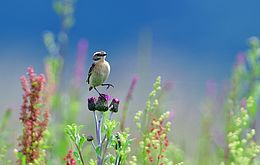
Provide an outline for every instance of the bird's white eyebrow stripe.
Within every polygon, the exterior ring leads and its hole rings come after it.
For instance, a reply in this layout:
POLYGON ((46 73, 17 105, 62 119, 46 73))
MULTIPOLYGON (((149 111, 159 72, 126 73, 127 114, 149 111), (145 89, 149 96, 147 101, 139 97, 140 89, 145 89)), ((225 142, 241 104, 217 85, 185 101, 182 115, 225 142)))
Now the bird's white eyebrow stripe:
POLYGON ((98 51, 100 52, 96 52, 92 55, 95 56, 103 56, 107 55, 107 53, 103 51, 98 51))
POLYGON ((100 52, 95 52, 93 56, 100 54, 100 52))

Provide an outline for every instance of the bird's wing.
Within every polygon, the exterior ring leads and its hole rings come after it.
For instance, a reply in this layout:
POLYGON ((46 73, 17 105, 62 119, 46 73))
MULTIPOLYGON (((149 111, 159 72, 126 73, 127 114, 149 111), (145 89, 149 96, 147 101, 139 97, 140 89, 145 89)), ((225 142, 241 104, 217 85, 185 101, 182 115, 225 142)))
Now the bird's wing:
POLYGON ((93 63, 89 70, 88 75, 87 82, 89 85, 89 80, 92 73, 92 71, 95 65, 95 63, 93 63))

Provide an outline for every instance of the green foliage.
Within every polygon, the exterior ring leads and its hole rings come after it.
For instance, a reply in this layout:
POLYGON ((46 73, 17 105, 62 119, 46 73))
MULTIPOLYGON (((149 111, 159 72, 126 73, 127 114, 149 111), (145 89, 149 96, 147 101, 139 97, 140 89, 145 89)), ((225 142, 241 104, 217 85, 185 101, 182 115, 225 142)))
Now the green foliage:
POLYGON ((74 23, 74 15, 73 17, 74 11, 74 5, 76 1, 77 0, 55 0, 53 6, 55 12, 63 18, 62 24, 64 28, 68 29, 72 27, 74 23))
POLYGON ((12 113, 10 109, 7 109, 4 114, 2 118, 1 117, 0 127, 0 131, 1 135, 3 131, 4 132, 6 129, 7 124, 9 121, 12 113))
POLYGON ((9 109, 7 109, 4 114, 2 118, 0 120, 0 162, 4 162, 6 164, 11 164, 11 161, 7 159, 6 160, 7 153, 10 147, 10 143, 9 145, 7 141, 9 133, 7 130, 8 130, 7 125, 10 120, 11 114, 11 110, 9 109))
POLYGON ((21 165, 26 165, 26 156, 21 153, 22 152, 17 152, 16 154, 17 158, 21 161, 21 165))
POLYGON ((73 26, 75 21, 74 18, 74 8, 77 0, 54 0, 53 5, 54 10, 61 19, 61 25, 60 31, 56 34, 50 31, 45 32, 43 36, 43 41, 48 52, 48 55, 45 60, 45 69, 47 80, 47 90, 46 94, 47 104, 46 106, 50 111, 54 119, 50 123, 51 126, 49 130, 50 131, 50 135, 48 139, 48 143, 51 147, 48 156, 51 160, 49 163, 55 164, 63 162, 63 158, 68 150, 67 145, 67 140, 61 140, 64 135, 63 128, 69 123, 75 123, 80 109, 79 91, 70 90, 69 94, 66 93, 67 91, 60 90, 60 86, 64 84, 62 77, 64 69, 64 57, 67 52, 67 49, 69 37, 68 35, 69 31, 73 26), (65 96, 68 101, 64 102, 65 96))
MULTIPOLYGON (((141 149, 139 152, 139 160, 141 160, 140 164, 141 163, 145 165, 148 164, 173 164, 173 162, 165 156, 165 153, 169 144, 167 136, 170 130, 171 122, 165 122, 169 117, 170 113, 168 112, 163 113, 159 111, 159 102, 157 96, 161 89, 161 78, 157 76, 156 82, 154 83, 152 92, 149 95, 148 101, 146 102, 146 106, 144 112, 140 111, 137 112, 134 118, 137 127, 141 135, 141 139, 139 143, 141 149)), ((135 163, 133 160, 132 162, 134 165, 135 163)))
MULTIPOLYGON (((260 78, 259 80, 260 74, 260 44, 259 40, 255 37, 253 37, 249 39, 249 44, 250 48, 246 53, 238 55, 238 59, 233 71, 231 78, 231 88, 229 92, 225 110, 226 114, 226 118, 228 123, 230 122, 230 115, 234 114, 239 113, 239 108, 240 102, 243 98, 251 96, 256 100, 254 108, 249 110, 250 119, 249 123, 251 124, 254 122, 256 114, 260 101, 260 78)), ((232 124, 231 122, 228 126, 227 130, 232 128, 232 124)))
POLYGON ((75 124, 70 124, 72 125, 67 125, 65 129, 65 133, 67 134, 70 139, 74 144, 77 150, 78 151, 74 152, 73 153, 78 162, 84 165, 83 155, 82 154, 82 148, 83 146, 86 141, 86 139, 85 135, 81 134, 80 133, 81 128, 83 127, 82 125, 78 126, 75 124))
MULTIPOLYGON (((249 126, 250 116, 248 110, 241 107, 240 112, 239 114, 235 115, 232 119, 233 126, 233 130, 230 131, 227 136, 228 141, 228 145, 230 152, 230 156, 228 161, 229 163, 227 164, 236 165, 250 165, 256 163, 255 160, 256 156, 260 154, 260 145, 257 145, 253 139, 253 138, 255 134, 255 130, 254 129, 250 129, 249 126)), ((248 102, 247 107, 249 109, 253 107, 254 105, 252 98, 250 97, 247 102, 248 102)))
POLYGON ((8 146, 6 145, 1 144, 0 147, 0 162, 4 163, 6 165, 11 165, 11 160, 6 159, 8 148, 8 146))
POLYGON ((130 134, 128 134, 129 130, 128 130, 125 132, 120 133, 118 132, 113 138, 113 140, 116 144, 115 149, 116 147, 116 151, 117 159, 115 160, 115 164, 125 164, 128 157, 128 153, 129 154, 131 150, 130 146, 132 139, 129 138, 130 134))
MULTIPOLYGON (((108 163, 117 165, 121 164, 125 164, 128 155, 130 151, 130 145, 131 139, 130 141, 128 131, 126 132, 122 132, 114 134, 114 132, 117 128, 119 123, 114 120, 108 119, 103 118, 105 119, 105 121, 102 126, 99 127, 104 128, 104 134, 103 138, 101 132, 97 132, 103 140, 101 141, 100 142, 98 138, 97 140, 97 144, 96 146, 93 142, 93 138, 89 137, 88 136, 88 141, 91 142, 94 149, 95 155, 96 155, 98 164, 103 165, 101 164, 106 164, 108 163), (116 151, 114 156, 113 152, 107 153, 108 149, 112 149, 116 151)), ((83 146, 85 142, 87 139, 83 134, 80 134, 80 131, 83 126, 78 126, 75 124, 71 124, 73 125, 67 125, 65 129, 65 132, 75 146, 77 150, 78 151, 73 153, 75 157, 78 161, 79 162, 84 165, 83 152, 83 146)), ((90 164, 95 164, 95 161, 91 159, 89 163, 90 164)), ((100 119, 106 116, 102 115, 100 119)), ((102 124, 100 121, 98 123, 102 124)))
MULTIPOLYGON (((226 143, 228 143, 224 148, 224 154, 223 156, 225 160, 224 162, 233 162, 232 158, 234 156, 231 150, 235 148, 230 148, 230 138, 235 134, 236 136, 240 136, 245 132, 241 130, 243 128, 238 128, 238 123, 234 122, 234 116, 240 120, 241 114, 240 102, 242 101, 243 106, 242 107, 247 109, 247 118, 246 125, 243 126, 248 129, 254 127, 257 111, 259 110, 260 96, 260 79, 259 81, 260 73, 260 46, 259 41, 255 36, 249 39, 250 49, 244 54, 239 54, 238 59, 233 71, 231 79, 231 86, 226 103, 225 108, 226 126, 226 143), (244 97, 248 97, 249 98, 245 101, 244 97)), ((248 154, 244 151, 239 153, 245 156, 248 154)))
POLYGON ((113 133, 119 124, 119 123, 114 120, 112 120, 106 119, 104 123, 104 128, 106 133, 105 133, 107 138, 110 139, 112 138, 113 134, 113 133))

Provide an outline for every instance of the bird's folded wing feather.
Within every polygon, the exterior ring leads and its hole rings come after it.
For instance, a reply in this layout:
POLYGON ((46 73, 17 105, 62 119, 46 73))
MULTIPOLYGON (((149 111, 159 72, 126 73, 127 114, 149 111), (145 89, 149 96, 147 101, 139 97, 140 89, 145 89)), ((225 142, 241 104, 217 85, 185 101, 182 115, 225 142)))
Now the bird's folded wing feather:
POLYGON ((89 80, 92 73, 93 67, 94 69, 95 64, 93 63, 89 70, 88 75, 87 82, 89 85, 89 80))

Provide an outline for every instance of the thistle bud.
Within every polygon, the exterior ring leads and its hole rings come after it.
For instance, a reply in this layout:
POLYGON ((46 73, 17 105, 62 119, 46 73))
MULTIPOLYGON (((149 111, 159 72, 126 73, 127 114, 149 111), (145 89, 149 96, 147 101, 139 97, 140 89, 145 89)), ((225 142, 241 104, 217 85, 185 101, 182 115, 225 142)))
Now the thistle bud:
POLYGON ((96 110, 103 112, 107 111, 108 109, 108 101, 110 96, 108 95, 102 94, 102 95, 98 97, 98 101, 96 103, 96 108, 95 106, 96 110))
POLYGON ((121 149, 121 142, 120 137, 118 132, 115 136, 116 138, 116 143, 115 148, 117 151, 120 147, 121 149))
POLYGON ((96 101, 95 97, 91 97, 89 98, 88 99, 88 109, 91 111, 95 111, 96 101))
POLYGON ((110 111, 115 112, 115 113, 118 112, 119 102, 120 102, 119 99, 115 98, 113 98, 113 99, 109 107, 110 107, 110 111))
POLYGON ((92 139, 94 139, 92 135, 88 135, 90 136, 87 136, 87 141, 90 142, 94 140, 92 139))

